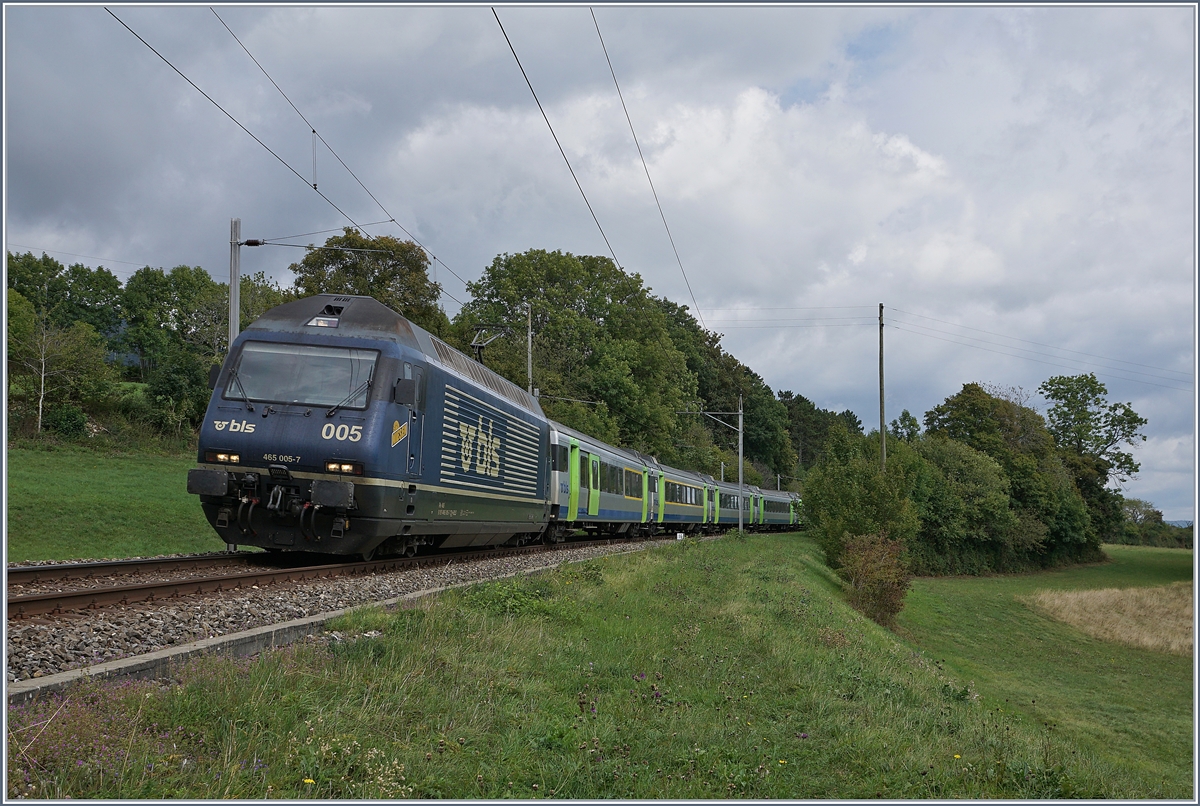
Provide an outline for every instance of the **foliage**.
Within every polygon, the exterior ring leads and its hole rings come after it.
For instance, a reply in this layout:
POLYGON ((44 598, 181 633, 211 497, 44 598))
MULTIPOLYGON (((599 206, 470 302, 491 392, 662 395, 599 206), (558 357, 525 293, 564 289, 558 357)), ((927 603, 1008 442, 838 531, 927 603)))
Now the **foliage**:
POLYGON ((534 250, 522 254, 498 256, 477 283, 468 285, 473 297, 454 322, 461 341, 469 341, 480 327, 509 328, 510 336, 486 348, 485 364, 521 386, 526 386, 525 303, 531 300, 534 335, 534 374, 547 415, 588 433, 668 460, 675 455, 680 410, 696 398, 696 381, 668 334, 666 316, 648 293, 638 275, 626 274, 607 258, 534 250))
MULTIPOLYGON (((687 367, 697 378, 697 396, 704 411, 737 412, 740 399, 744 415, 744 454, 765 466, 769 474, 779 473, 790 476, 796 471, 795 454, 788 431, 788 411, 760 376, 720 347, 720 335, 704 330, 686 308, 665 299, 655 300, 667 315, 672 342, 687 358, 687 367)), ((697 422, 708 431, 709 438, 716 447, 736 457, 738 436, 734 429, 722 427, 704 417, 696 417, 697 422)), ((694 462, 689 466, 713 473, 715 468, 705 462, 694 462)), ((722 419, 733 424, 732 416, 726 415, 722 419)))
POLYGON ((831 567, 840 567, 846 543, 853 535, 884 534, 907 545, 914 540, 920 527, 918 514, 910 499, 910 478, 895 461, 889 461, 887 472, 881 470, 878 454, 872 455, 872 441, 860 435, 853 435, 838 422, 831 427, 824 455, 807 477, 803 502, 804 514, 831 567))
POLYGON ((913 485, 913 498, 921 523, 918 539, 908 545, 910 567, 917 574, 976 573, 1018 569, 1028 564, 1014 540, 1018 533, 1019 520, 1010 505, 1009 485, 1001 467, 995 460, 963 443, 938 436, 917 439, 911 444, 922 461, 913 485))
POLYGON ((925 414, 926 434, 954 439, 990 456, 1001 466, 1008 480, 1018 524, 1010 542, 1017 550, 1046 563, 1093 560, 1099 557, 1099 542, 1085 503, 1066 470, 1043 418, 1035 411, 1019 403, 990 394, 978 384, 971 383, 925 414))
POLYGON ((1087 505, 1091 522, 1101 542, 1122 542, 1121 495, 1109 486, 1112 481, 1123 482, 1137 473, 1139 466, 1128 451, 1119 450, 1121 445, 1135 445, 1146 438, 1139 430, 1148 422, 1136 413, 1128 403, 1107 403, 1107 388, 1092 373, 1073 376, 1054 376, 1039 386, 1039 392, 1053 403, 1047 414, 1050 429, 1056 440, 1063 463, 1087 505))
POLYGON ((830 428, 835 423, 839 423, 851 433, 862 433, 862 424, 852 411, 835 412, 818 408, 813 402, 804 396, 785 390, 778 393, 778 400, 785 407, 787 414, 787 428, 791 443, 794 448, 802 470, 810 468, 821 459, 830 428))
POLYGON ((17 292, 30 303, 35 312, 49 315, 66 296, 66 281, 62 264, 44 253, 40 258, 35 258, 31 252, 16 254, 9 252, 7 256, 7 287, 17 292))
POLYGON ((441 288, 428 277, 429 260, 424 250, 413 241, 402 241, 390 236, 367 237, 355 229, 346 227, 342 235, 329 237, 322 248, 311 249, 299 263, 290 265, 289 269, 296 274, 295 287, 299 297, 323 293, 371 296, 427 330, 439 335, 445 334, 449 322, 438 304, 441 288))
POLYGON ((48 410, 44 419, 44 424, 47 429, 64 437, 79 437, 85 435, 87 418, 82 409, 77 406, 69 404, 63 404, 52 407, 48 410))
POLYGON ((1128 452, 1118 449, 1122 445, 1135 445, 1147 438, 1139 431, 1148 421, 1136 413, 1128 403, 1107 403, 1107 387, 1091 373, 1074 376, 1054 376, 1042 383, 1037 391, 1053 403, 1047 414, 1049 429, 1059 445, 1081 456, 1091 457, 1104 467, 1106 482, 1108 474, 1119 481, 1127 480, 1138 472, 1139 466, 1128 452))
POLYGON ((652 454, 664 461, 718 475, 723 461, 729 472, 736 473, 737 433, 698 415, 680 415, 683 410, 736 412, 741 394, 745 413, 745 456, 787 476, 795 469, 786 428, 786 413, 762 379, 721 348, 718 335, 702 329, 686 307, 652 296, 639 275, 625 272, 606 257, 578 256, 559 251, 531 250, 525 253, 498 255, 479 282, 468 287, 474 297, 455 320, 453 343, 465 350, 477 335, 505 335, 486 348, 483 361, 492 369, 521 386, 527 385, 526 301, 532 301, 534 385, 540 390, 542 407, 551 418, 615 444, 652 454))
POLYGON ((1122 500, 1122 528, 1112 542, 1124 544, 1193 549, 1194 524, 1186 527, 1181 527, 1163 522, 1163 514, 1149 502, 1140 499, 1128 498, 1122 500))
POLYGON ((56 326, 43 311, 36 314, 29 328, 28 311, 17 300, 16 308, 18 315, 18 329, 10 333, 8 342, 10 379, 16 387, 12 396, 14 402, 27 404, 33 414, 35 433, 43 431, 43 418, 48 404, 68 401, 87 402, 102 398, 111 392, 114 374, 105 362, 106 352, 103 339, 89 323, 78 321, 67 327, 56 326))
POLYGON ((911 578, 904 559, 904 547, 901 542, 880 534, 857 535, 846 541, 841 556, 842 567, 839 572, 849 584, 848 599, 853 607, 883 626, 893 626, 896 617, 902 609, 911 578))
POLYGON ((906 409, 904 409, 898 419, 892 421, 889 426, 889 434, 890 436, 910 442, 916 441, 920 435, 920 424, 915 417, 906 409))
POLYGON ((200 421, 207 407, 210 394, 207 384, 208 365, 193 352, 178 347, 165 352, 150 375, 147 387, 147 392, 156 405, 160 427, 167 432, 181 433, 185 428, 189 430, 200 421))

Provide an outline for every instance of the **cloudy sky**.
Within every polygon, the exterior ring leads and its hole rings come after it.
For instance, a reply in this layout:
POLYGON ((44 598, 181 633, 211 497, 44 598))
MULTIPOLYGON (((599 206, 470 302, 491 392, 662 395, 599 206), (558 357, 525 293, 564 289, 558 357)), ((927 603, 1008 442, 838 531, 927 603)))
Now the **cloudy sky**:
MULTIPOLYGON (((919 416, 972 380, 1033 390, 1050 375, 1095 371, 1111 393, 1149 419, 1148 440, 1134 452, 1143 469, 1125 493, 1154 501, 1170 519, 1192 519, 1194 510, 1195 214, 1195 29, 1194 8, 1032 8, 594 7, 597 20, 696 302, 694 306, 655 204, 588 7, 498 7, 499 15, 619 262, 662 295, 695 308, 725 346, 770 383, 877 425, 877 305, 885 307, 888 420, 906 408, 919 416)), ((115 14, 287 163, 274 158, 101 7, 19 7, 5 6, 5 237, 9 251, 45 251, 63 261, 107 266, 124 279, 140 266, 201 265, 220 280, 228 274, 229 218, 241 217, 244 238, 277 238, 345 226, 348 220, 313 190, 314 150, 310 129, 207 7, 112 7, 115 14)), ((498 254, 537 248, 606 255, 606 247, 488 7, 275 8, 226 6, 219 15, 381 204, 376 204, 323 145, 314 152, 318 189, 360 226, 394 217, 435 254, 447 312, 454 315, 470 281, 498 254)), ((243 249, 242 267, 289 282, 299 248, 243 249)), ((403 235, 394 224, 378 224, 367 233, 403 235)))

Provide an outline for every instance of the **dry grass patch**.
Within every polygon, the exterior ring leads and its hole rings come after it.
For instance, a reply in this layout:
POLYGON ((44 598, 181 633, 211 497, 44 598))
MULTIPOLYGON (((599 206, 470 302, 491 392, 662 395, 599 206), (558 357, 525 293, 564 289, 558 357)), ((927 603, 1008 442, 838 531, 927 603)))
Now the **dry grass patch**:
POLYGON ((1044 591, 1022 599, 1054 618, 1067 623, 1098 639, 1154 650, 1189 656, 1193 653, 1193 591, 1191 582, 1179 582, 1168 586, 1074 591, 1044 591))

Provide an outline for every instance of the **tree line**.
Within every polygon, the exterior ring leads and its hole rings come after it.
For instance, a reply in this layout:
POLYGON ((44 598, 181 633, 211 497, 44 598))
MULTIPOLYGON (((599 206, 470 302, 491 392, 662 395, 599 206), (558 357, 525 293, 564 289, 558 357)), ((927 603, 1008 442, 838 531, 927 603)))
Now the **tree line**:
MULTIPOLYGON (((737 479, 737 434, 697 412, 736 412, 740 396, 745 411, 746 482, 773 488, 776 473, 784 488, 803 492, 805 517, 835 565, 848 539, 881 534, 903 546, 907 566, 920 573, 983 573, 1095 559, 1100 541, 1131 542, 1143 534, 1168 539, 1149 525, 1130 531, 1130 508, 1113 486, 1139 470, 1125 447, 1139 441, 1145 421, 1126 404, 1107 402, 1107 389, 1092 375, 1051 377, 1038 390, 1052 404, 1045 417, 1033 409, 1023 391, 970 384, 924 415, 923 425, 907 410, 890 424, 886 469, 880 468, 878 432, 867 434, 852 411, 828 411, 792 390, 773 391, 757 373, 730 354, 687 308, 652 294, 638 274, 625 271, 608 258, 537 249, 498 256, 468 288, 472 298, 452 320, 437 303, 442 289, 430 277, 427 253, 411 241, 363 235, 349 227, 291 265, 293 285, 283 287, 260 274, 241 278, 241 326, 271 307, 316 292, 370 295, 468 354, 477 335, 500 335, 483 352, 484 364, 523 388, 526 384, 526 321, 533 318, 533 380, 547 416, 607 441, 656 456, 672 465, 737 479)), ((63 265, 45 255, 8 254, 10 426, 23 433, 79 434, 91 426, 118 429, 123 420, 178 435, 191 435, 208 402, 207 369, 226 354, 228 288, 198 267, 141 268, 123 284, 108 269, 63 265)))

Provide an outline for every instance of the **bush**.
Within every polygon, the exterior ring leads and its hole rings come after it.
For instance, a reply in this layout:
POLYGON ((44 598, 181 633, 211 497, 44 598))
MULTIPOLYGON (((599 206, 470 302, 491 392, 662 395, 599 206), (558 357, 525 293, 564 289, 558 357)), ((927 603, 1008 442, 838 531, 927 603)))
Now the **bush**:
MULTIPOLYGON (((850 434, 839 422, 830 427, 825 453, 820 462, 807 476, 803 501, 804 515, 817 541, 825 551, 827 563, 834 568, 841 566, 845 540, 849 535, 879 533, 890 534, 903 541, 914 539, 920 524, 916 510, 910 500, 911 479, 901 457, 889 457, 887 473, 881 471, 875 445, 869 437, 850 434)), ((904 458, 910 458, 911 451, 903 448, 904 458)))
POLYGON ((893 625, 896 616, 902 609, 911 578, 904 560, 904 547, 900 541, 890 539, 884 534, 867 534, 849 538, 843 546, 841 575, 849 584, 849 601, 852 606, 881 625, 889 627, 893 625))
POLYGON ((44 417, 44 425, 46 429, 66 438, 82 437, 86 432, 87 417, 81 408, 73 405, 65 404, 50 408, 44 417))

